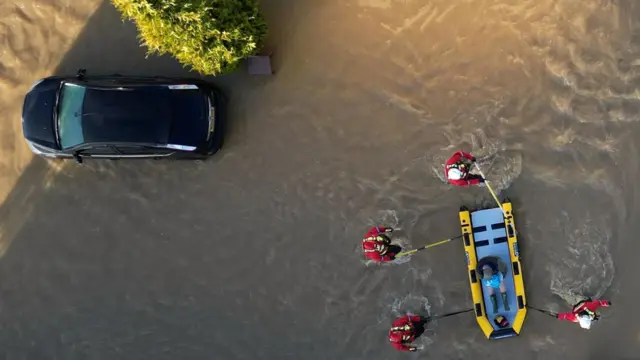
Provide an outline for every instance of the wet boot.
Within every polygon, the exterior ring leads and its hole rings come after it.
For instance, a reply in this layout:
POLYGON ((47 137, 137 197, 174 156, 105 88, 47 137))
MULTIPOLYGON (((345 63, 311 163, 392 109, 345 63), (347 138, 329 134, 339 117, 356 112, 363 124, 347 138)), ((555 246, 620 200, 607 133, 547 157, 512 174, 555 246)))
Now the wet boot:
POLYGON ((497 296, 494 294, 490 296, 491 301, 493 306, 493 314, 498 313, 498 309, 497 296))
POLYGON ((506 292, 502 293, 501 292, 502 301, 504 306, 504 310, 506 311, 510 311, 507 294, 506 292))

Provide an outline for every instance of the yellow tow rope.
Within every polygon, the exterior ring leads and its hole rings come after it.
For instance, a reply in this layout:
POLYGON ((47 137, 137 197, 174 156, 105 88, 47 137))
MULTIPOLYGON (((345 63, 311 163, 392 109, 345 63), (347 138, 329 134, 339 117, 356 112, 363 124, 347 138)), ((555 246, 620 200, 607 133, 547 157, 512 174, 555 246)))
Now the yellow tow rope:
POLYGON ((496 202, 503 213, 504 217, 507 218, 507 214, 506 213, 502 207, 502 205, 497 196, 491 187, 484 174, 480 168, 477 164, 478 163, 474 163, 474 164, 482 177, 487 188, 496 202))
POLYGON ((464 235, 461 235, 456 237, 450 238, 434 243, 415 249, 409 251, 398 253, 395 257, 397 258, 409 255, 411 255, 419 251, 423 250, 440 245, 447 243, 455 239, 461 238, 464 235))
MULTIPOLYGON (((505 223, 508 216, 502 206, 502 205, 497 196, 491 187, 484 174, 480 168, 477 164, 478 163, 474 163, 474 164, 482 177, 485 181, 484 182, 487 188, 498 205, 502 212, 505 220, 505 223)), ((514 228, 510 226, 510 229, 515 233, 517 233, 514 228)))

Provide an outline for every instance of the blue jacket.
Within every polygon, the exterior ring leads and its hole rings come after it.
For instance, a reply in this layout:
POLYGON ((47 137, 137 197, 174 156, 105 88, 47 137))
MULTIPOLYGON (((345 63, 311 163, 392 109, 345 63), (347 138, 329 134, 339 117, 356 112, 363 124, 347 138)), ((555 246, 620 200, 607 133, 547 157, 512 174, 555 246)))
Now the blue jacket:
POLYGON ((483 285, 487 287, 498 288, 500 287, 500 285, 504 279, 504 277, 502 273, 498 272, 492 276, 491 279, 483 279, 482 281, 483 285))

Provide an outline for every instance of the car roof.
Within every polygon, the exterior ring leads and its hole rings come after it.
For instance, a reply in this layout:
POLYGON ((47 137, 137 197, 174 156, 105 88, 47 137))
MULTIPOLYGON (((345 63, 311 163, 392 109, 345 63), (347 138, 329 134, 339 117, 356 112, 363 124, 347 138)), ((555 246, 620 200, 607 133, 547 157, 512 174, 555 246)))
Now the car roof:
POLYGON ((82 108, 82 125, 85 142, 114 142, 125 143, 129 142, 167 144, 171 126, 171 122, 174 116, 171 104, 171 90, 164 86, 156 86, 146 85, 123 88, 89 86, 86 91, 82 108))

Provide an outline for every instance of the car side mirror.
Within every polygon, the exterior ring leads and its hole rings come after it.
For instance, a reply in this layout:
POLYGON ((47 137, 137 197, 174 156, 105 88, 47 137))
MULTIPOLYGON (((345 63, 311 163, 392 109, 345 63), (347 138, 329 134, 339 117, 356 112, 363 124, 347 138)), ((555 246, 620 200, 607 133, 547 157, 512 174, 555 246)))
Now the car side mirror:
POLYGON ((79 80, 83 80, 86 74, 86 69, 82 68, 77 71, 76 78, 79 80))
POLYGON ((83 160, 81 156, 78 152, 74 152, 73 155, 73 157, 76 162, 76 163, 81 164, 83 163, 83 160))

